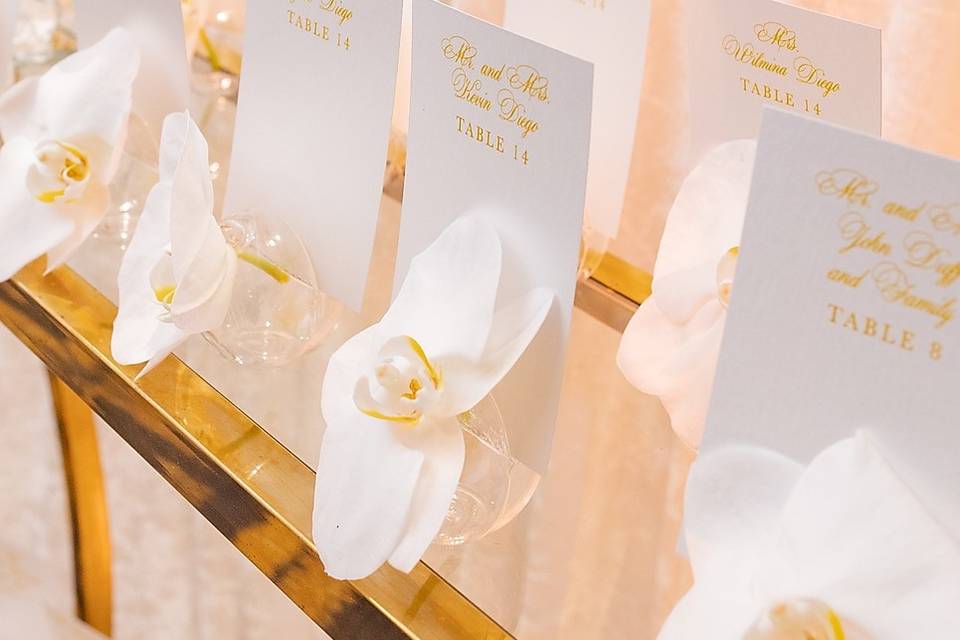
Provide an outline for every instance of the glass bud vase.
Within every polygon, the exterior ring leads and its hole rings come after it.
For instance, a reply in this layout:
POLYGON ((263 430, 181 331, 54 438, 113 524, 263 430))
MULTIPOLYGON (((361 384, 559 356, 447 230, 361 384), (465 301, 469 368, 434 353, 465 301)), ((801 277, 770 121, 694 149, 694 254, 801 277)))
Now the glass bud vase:
POLYGON ((125 246, 130 239, 149 193, 158 180, 158 148, 149 126, 143 119, 135 114, 130 115, 127 137, 117 171, 110 185, 110 207, 93 235, 100 240, 125 246))
POLYGON ((221 223, 225 238, 237 253, 238 258, 232 298, 224 323, 217 330, 205 333, 204 337, 223 356, 239 365, 260 365, 281 366, 292 362, 314 347, 335 328, 341 306, 319 290, 311 260, 299 237, 283 222, 252 214, 239 214, 225 217, 221 223))
POLYGON ((585 217, 580 246, 580 261, 578 267, 578 277, 583 280, 589 279, 597 269, 602 261, 609 247, 610 238, 593 228, 589 223, 589 219, 585 217))
POLYGON ((59 0, 19 0, 17 25, 14 37, 14 56, 17 67, 38 70, 46 67, 60 59, 67 53, 64 49, 68 43, 59 41, 67 39, 62 28, 62 11, 59 0))
POLYGON ((476 407, 458 416, 465 441, 465 460, 459 483, 443 524, 434 542, 444 546, 457 546, 479 540, 508 523, 524 508, 537 485, 539 477, 520 463, 512 454, 504 422, 497 404, 492 396, 487 396, 476 407))

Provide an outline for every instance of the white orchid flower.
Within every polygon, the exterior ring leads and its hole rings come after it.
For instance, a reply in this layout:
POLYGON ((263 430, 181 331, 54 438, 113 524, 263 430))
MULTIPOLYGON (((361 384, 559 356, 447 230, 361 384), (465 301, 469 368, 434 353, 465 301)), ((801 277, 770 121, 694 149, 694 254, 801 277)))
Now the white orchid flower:
POLYGON ((214 214, 214 197, 206 140, 188 113, 174 113, 165 118, 162 134, 159 164, 159 181, 150 192, 133 238, 124 256, 119 275, 119 312, 114 325, 111 353, 120 364, 135 364, 149 361, 139 375, 145 375, 190 336, 216 329, 223 323, 231 301, 238 255, 228 243, 214 214))
POLYGON ((725 143, 711 151, 684 182, 668 217, 655 266, 651 297, 642 304, 624 332, 618 355, 618 363, 626 378, 639 390, 659 397, 670 417, 673 429, 687 445, 698 449, 701 440, 733 282, 757 143, 751 139, 725 143))
POLYGON ((124 147, 132 99, 132 85, 139 68, 139 49, 130 35, 120 28, 112 30, 100 42, 57 63, 42 77, 23 80, 0 97, 0 134, 5 142, 0 151, 0 281, 6 280, 28 263, 46 252, 48 272, 63 263, 99 224, 109 205, 109 185, 117 170, 124 147))
POLYGON ((350 339, 332 356, 324 380, 321 402, 326 427, 317 472, 312 534, 328 575, 344 580, 368 576, 386 562, 406 573, 414 567, 439 532, 456 490, 464 462, 464 442, 457 416, 471 409, 489 394, 522 355, 539 330, 553 303, 554 292, 541 287, 500 309, 495 308, 501 272, 501 246, 496 230, 476 217, 464 217, 450 225, 431 246, 413 260, 400 292, 381 321, 350 339))
POLYGON ((735 447, 704 456, 694 464, 687 487, 685 511, 686 539, 694 574, 694 586, 677 605, 661 631, 658 640, 878 640, 947 640, 956 638, 960 624, 960 548, 886 462, 863 433, 827 448, 806 468, 772 451, 749 447, 735 447))

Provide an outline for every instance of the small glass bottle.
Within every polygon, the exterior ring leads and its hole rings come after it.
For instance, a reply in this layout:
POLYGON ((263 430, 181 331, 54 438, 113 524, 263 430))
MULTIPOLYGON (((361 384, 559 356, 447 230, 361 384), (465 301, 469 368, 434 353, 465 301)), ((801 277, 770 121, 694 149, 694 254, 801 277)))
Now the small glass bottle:
POLYGON ((290 363, 313 348, 335 328, 342 307, 319 290, 311 260, 299 237, 282 221, 251 214, 238 214, 222 219, 221 227, 228 242, 237 253, 238 259, 231 304, 221 327, 203 335, 223 356, 239 365, 261 365, 280 366, 290 363))
POLYGON ((45 68, 64 57, 75 46, 71 35, 64 30, 62 23, 62 10, 58 0, 20 0, 19 5, 17 25, 14 37, 14 57, 17 67, 28 72, 45 68))
POLYGON ((504 422, 498 406, 493 397, 488 395, 476 407, 458 416, 465 441, 465 460, 459 483, 443 524, 434 542, 444 546, 457 546, 476 541, 497 530, 513 520, 526 505, 539 482, 539 476, 520 463, 512 454, 504 422))
POLYGON ((610 238, 593 228, 589 222, 589 218, 585 216, 580 245, 580 259, 578 271, 578 279, 587 280, 594 274, 605 256, 610 244, 610 238))
POLYGON ((93 235, 99 240, 119 245, 124 249, 130 240, 149 193, 158 180, 158 169, 157 160, 159 153, 156 141, 147 123, 136 114, 131 114, 124 149, 115 175, 109 186, 110 192, 110 204, 108 210, 93 235))

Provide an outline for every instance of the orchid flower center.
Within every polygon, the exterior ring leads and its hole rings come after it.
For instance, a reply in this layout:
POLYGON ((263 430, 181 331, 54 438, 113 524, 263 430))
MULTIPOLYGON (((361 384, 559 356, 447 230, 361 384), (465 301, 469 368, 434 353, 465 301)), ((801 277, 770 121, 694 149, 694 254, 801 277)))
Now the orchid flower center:
POLYGON ((173 322, 171 309, 177 289, 173 273, 171 253, 166 252, 152 270, 150 276, 150 283, 156 300, 163 308, 163 312, 157 317, 162 322, 173 322))
POLYGON ((90 165, 87 155, 80 149, 68 143, 58 140, 46 140, 40 142, 34 149, 34 161, 28 170, 27 179, 28 190, 38 200, 47 204, 59 202, 69 203, 82 197, 86 189, 90 176, 90 165))
POLYGON ((381 349, 370 371, 358 381, 354 394, 355 405, 364 414, 385 421, 403 424, 417 425, 435 405, 443 389, 442 375, 439 369, 428 357, 419 342, 408 336, 400 336, 388 340, 381 349))
POLYGON ((827 605, 819 601, 807 599, 797 599, 779 603, 767 609, 750 628, 744 636, 742 640, 850 640, 837 613, 827 605))
POLYGON ((724 308, 728 307, 732 291, 739 253, 739 247, 733 247, 725 253, 718 263, 717 268, 717 293, 719 301, 724 308))

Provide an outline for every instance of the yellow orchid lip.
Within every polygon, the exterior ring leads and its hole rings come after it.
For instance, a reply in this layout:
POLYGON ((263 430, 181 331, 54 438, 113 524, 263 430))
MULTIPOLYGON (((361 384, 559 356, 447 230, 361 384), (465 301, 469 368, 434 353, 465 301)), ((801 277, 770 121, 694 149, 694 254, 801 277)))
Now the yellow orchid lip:
POLYGON ((379 420, 401 424, 414 425, 418 424, 422 420, 422 416, 418 414, 415 414, 407 416, 391 416, 372 409, 360 408, 359 410, 364 414, 379 420))
POLYGON ((371 377, 362 377, 355 388, 354 403, 358 410, 365 415, 382 421, 406 425, 416 425, 422 422, 443 386, 443 377, 439 368, 430 360, 421 344, 411 336, 401 335, 388 340, 377 356, 379 360, 374 367, 371 377))
POLYGON ((157 301, 165 305, 171 305, 176 291, 176 285, 164 285, 156 288, 154 291, 157 301))
POLYGON ((59 189, 45 192, 35 195, 35 198, 41 202, 48 204, 50 204, 61 198, 65 195, 65 189, 59 189))
MULTIPOLYGON (((57 162, 57 157, 51 158, 49 150, 51 146, 59 147, 65 153, 62 159, 63 165, 57 171, 56 181, 60 183, 60 188, 51 189, 34 194, 35 199, 46 204, 51 204, 59 201, 65 197, 67 190, 70 186, 82 183, 88 179, 90 174, 90 167, 87 155, 76 146, 60 140, 51 140, 40 144, 36 159, 42 165, 52 161, 57 162)), ((68 203, 77 199, 72 198, 64 201, 68 203)))

